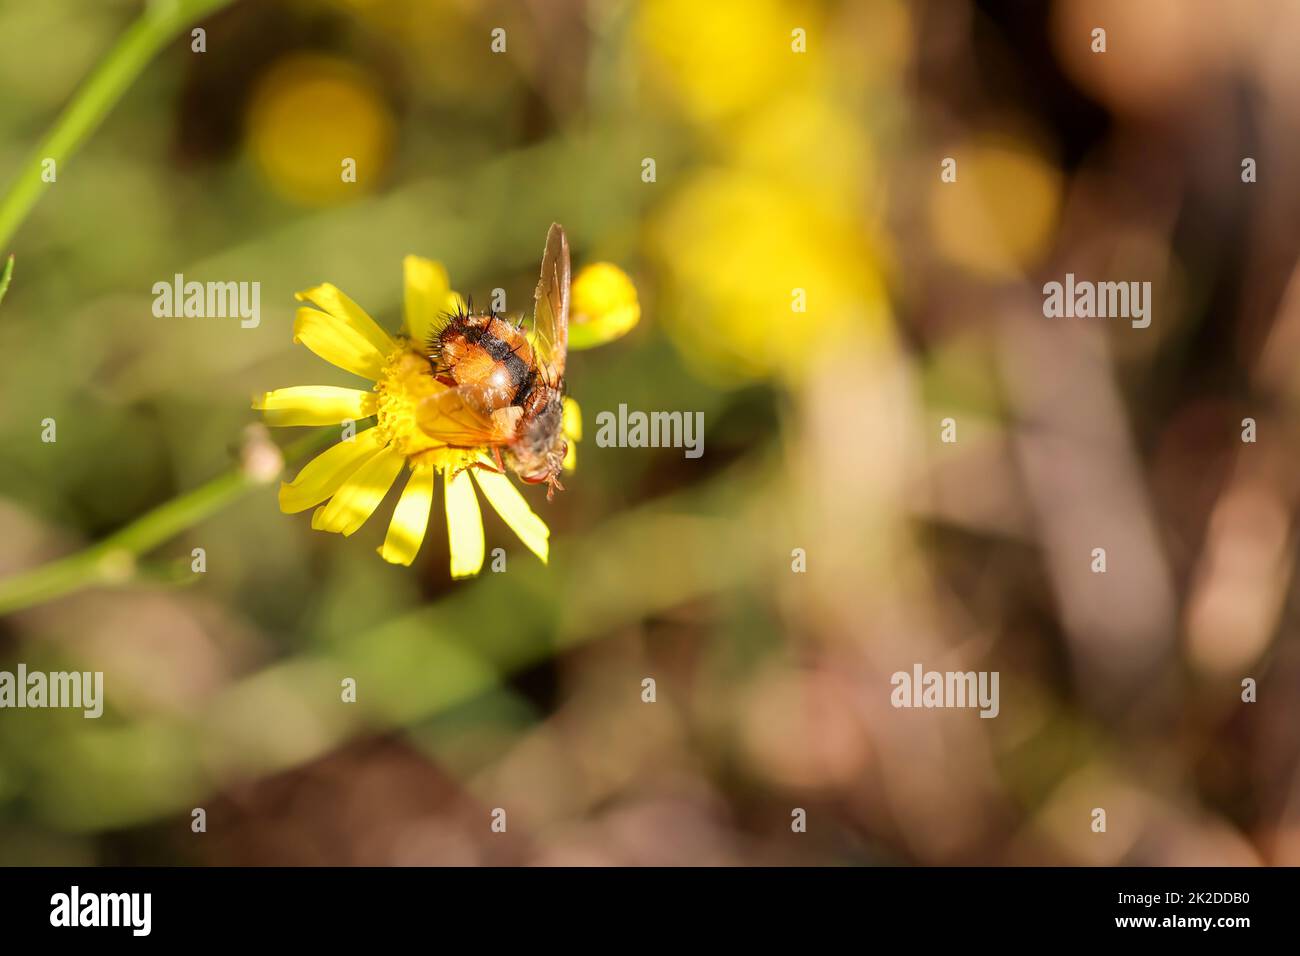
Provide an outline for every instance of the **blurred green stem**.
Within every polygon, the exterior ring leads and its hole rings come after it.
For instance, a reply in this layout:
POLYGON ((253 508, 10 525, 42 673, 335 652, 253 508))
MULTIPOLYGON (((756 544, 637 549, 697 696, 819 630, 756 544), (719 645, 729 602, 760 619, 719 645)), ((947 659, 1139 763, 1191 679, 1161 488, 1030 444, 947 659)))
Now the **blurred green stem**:
POLYGON ((2 303, 9 287, 13 271, 15 257, 11 254, 7 259, 4 266, 0 271, 0 301, 2 303))
POLYGON ((28 159, 11 185, 0 199, 0 249, 7 245, 48 184, 42 177, 44 161, 53 158, 57 171, 96 128, 160 48, 187 24, 228 4, 231 0, 152 0, 138 19, 123 33, 111 51, 82 85, 48 134, 28 159))
MULTIPOLYGON (((210 517, 241 496, 245 491, 262 484, 242 465, 159 506, 103 540, 83 550, 0 582, 0 615, 14 612, 90 586, 126 583, 135 576, 137 558, 174 536, 210 517)), ((288 445, 283 451, 284 461, 293 461, 321 448, 338 437, 336 429, 323 429, 288 445)))

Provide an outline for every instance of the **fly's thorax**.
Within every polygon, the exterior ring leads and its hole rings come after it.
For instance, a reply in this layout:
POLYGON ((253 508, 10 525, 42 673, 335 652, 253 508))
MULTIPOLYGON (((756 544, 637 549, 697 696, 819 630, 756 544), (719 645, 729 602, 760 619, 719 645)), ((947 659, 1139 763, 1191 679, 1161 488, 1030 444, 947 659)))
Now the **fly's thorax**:
POLYGON ((511 404, 532 376, 533 353, 525 335, 519 328, 500 317, 492 315, 468 314, 454 317, 438 335, 431 356, 441 379, 448 384, 485 386, 498 396, 501 404, 511 404))

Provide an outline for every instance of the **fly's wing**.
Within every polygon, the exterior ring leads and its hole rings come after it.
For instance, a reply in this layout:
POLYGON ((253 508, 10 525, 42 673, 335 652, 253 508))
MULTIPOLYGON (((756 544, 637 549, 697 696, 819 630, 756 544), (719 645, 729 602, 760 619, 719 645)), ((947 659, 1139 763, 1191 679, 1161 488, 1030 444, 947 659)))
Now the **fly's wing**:
POLYGON ((492 414, 488 391, 479 386, 467 385, 438 392, 424 399, 417 408, 416 421, 421 430, 429 437, 450 446, 470 448, 500 446, 509 443, 513 436, 513 429, 509 427, 510 420, 504 416, 492 414))
POLYGON ((554 222, 549 230, 541 268, 541 275, 536 289, 532 336, 532 346, 550 384, 556 385, 564 374, 567 351, 570 296, 570 258, 567 238, 562 226, 554 222))

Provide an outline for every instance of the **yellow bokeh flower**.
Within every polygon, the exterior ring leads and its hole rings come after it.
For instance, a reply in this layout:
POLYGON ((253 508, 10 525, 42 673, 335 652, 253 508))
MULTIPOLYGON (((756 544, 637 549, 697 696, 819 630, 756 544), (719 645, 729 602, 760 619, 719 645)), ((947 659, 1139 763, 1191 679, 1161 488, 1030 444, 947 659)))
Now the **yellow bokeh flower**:
POLYGON ((395 139, 395 120, 377 84, 364 72, 344 59, 314 54, 293 54, 274 64, 258 82, 246 117, 246 143, 255 165, 272 190, 291 201, 310 206, 327 205, 355 198, 359 191, 369 191, 379 182, 389 163, 395 139))
POLYGON ((851 336, 864 335, 874 342, 886 342, 892 326, 879 255, 857 220, 841 210, 817 204, 815 194, 797 184, 730 166, 704 170, 686 182, 650 222, 650 250, 665 278, 659 309, 663 326, 688 362, 704 375, 721 382, 741 382, 773 376, 798 382, 816 363, 816 355, 851 336))
POLYGON ((594 347, 611 341, 623 335, 636 325, 640 318, 641 311, 635 286, 627 275, 615 265, 603 261, 586 266, 574 278, 571 289, 571 312, 568 336, 569 347, 576 350, 594 347))
POLYGON ((689 0, 660 0, 637 6, 632 31, 636 45, 633 52, 652 89, 664 89, 690 118, 707 126, 740 113, 762 107, 776 93, 807 82, 813 58, 794 53, 794 27, 819 34, 814 21, 821 19, 815 6, 799 0, 716 0, 707 4, 689 0))
POLYGON ((1064 179, 1059 170, 1029 140, 1008 135, 988 135, 950 147, 949 155, 959 158, 958 180, 944 183, 937 174, 930 179, 928 219, 935 246, 944 257, 981 278, 996 280, 1014 279, 1031 271, 1050 251, 1060 213, 1064 179))
MULTIPOLYGON (((279 489, 280 510, 290 514, 313 508, 312 528, 351 536, 372 515, 405 468, 409 475, 378 553, 388 562, 409 565, 419 551, 429 522, 436 476, 442 474, 453 578, 477 575, 484 561, 484 532, 476 488, 531 551, 547 561, 549 530, 508 477, 495 470, 487 449, 451 447, 427 436, 415 423, 419 402, 447 386, 436 380, 422 348, 438 316, 459 303, 442 264, 410 255, 405 260, 404 328, 392 337, 337 287, 327 283, 297 294, 310 305, 299 308, 294 327, 295 339, 329 362, 375 383, 369 390, 327 386, 296 386, 267 392, 253 402, 271 426, 328 425, 374 417, 374 423, 319 455, 279 489)), ((565 431, 571 451, 580 435, 580 414, 574 401, 565 399, 565 431)))

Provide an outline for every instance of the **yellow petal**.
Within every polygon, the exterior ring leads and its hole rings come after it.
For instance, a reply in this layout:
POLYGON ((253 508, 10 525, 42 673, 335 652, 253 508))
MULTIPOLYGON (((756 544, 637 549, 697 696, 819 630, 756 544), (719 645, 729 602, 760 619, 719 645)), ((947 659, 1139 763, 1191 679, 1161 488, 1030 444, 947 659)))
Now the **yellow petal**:
POLYGON ((574 441, 580 441, 582 437, 582 418, 580 406, 575 399, 567 396, 563 400, 562 429, 565 437, 574 441))
POLYGON ((413 470, 396 507, 383 545, 377 550, 387 562, 409 566, 417 554, 428 527, 435 473, 433 467, 420 467, 413 470))
POLYGON ((305 345, 317 355, 334 365, 373 381, 381 377, 387 353, 379 350, 364 335, 333 316, 309 307, 302 307, 297 310, 294 328, 294 341, 305 345))
POLYGON ((576 470, 576 446, 582 435, 582 425, 581 410, 576 400, 566 396, 563 400, 563 407, 562 430, 566 440, 566 450, 564 459, 562 464, 563 470, 571 472, 576 470))
POLYGON ((293 481, 281 483, 279 494, 280 509, 286 513, 296 513, 318 504, 333 495, 347 478, 355 472, 363 460, 373 455, 380 446, 378 430, 371 428, 361 432, 348 441, 341 441, 316 457, 301 469, 293 481))
POLYGON ((641 312, 635 287, 626 273, 613 264, 601 262, 588 265, 579 272, 571 285, 571 310, 568 334, 568 347, 575 350, 590 348, 609 342, 623 335, 636 325, 640 318, 641 312))
POLYGON ((394 341, 371 317, 343 292, 329 282, 298 293, 296 299, 309 301, 338 321, 361 336, 383 355, 389 354, 397 346, 394 341))
POLYGON ((472 482, 466 469, 455 473, 447 472, 445 484, 445 504, 449 538, 451 574, 452 578, 462 578, 476 575, 482 567, 485 547, 481 514, 472 482))
POLYGON ((470 312, 468 304, 463 296, 459 293, 453 290, 449 290, 446 295, 444 300, 443 311, 452 314, 463 314, 470 312))
POLYGON ((549 530, 544 521, 534 513, 521 493, 507 477, 499 473, 476 469, 475 477, 486 498, 506 523, 519 537, 521 541, 545 563, 547 562, 549 530))
POLYGON ((363 463, 343 484, 326 505, 313 515, 312 528, 334 532, 349 536, 362 526, 385 496, 396 478, 405 461, 405 457, 390 447, 384 447, 363 463))
POLYGON ((412 340, 419 344, 426 344, 440 314, 446 310, 448 294, 450 290, 448 274, 442 263, 409 254, 403 259, 404 279, 404 311, 405 327, 412 340))
POLYGON ((266 423, 273 426, 329 425, 367 417, 376 413, 377 397, 375 392, 331 386, 296 386, 267 392, 254 400, 253 408, 263 410, 266 423))

